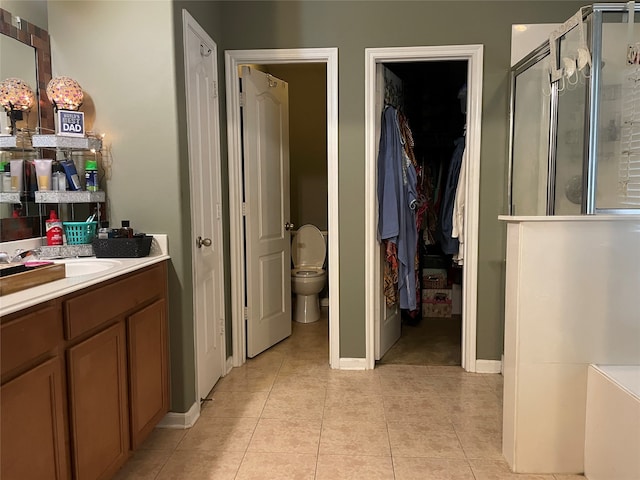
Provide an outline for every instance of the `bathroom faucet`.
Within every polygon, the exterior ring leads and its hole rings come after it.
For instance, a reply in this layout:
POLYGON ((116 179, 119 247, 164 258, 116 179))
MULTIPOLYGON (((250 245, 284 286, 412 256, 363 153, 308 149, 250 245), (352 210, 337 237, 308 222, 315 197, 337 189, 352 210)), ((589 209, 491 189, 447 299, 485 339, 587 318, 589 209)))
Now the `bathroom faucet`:
POLYGON ((19 262, 23 261, 26 257, 32 256, 38 259, 42 249, 36 248, 32 249, 24 250, 20 249, 16 250, 13 257, 11 259, 11 263, 15 262, 19 262))

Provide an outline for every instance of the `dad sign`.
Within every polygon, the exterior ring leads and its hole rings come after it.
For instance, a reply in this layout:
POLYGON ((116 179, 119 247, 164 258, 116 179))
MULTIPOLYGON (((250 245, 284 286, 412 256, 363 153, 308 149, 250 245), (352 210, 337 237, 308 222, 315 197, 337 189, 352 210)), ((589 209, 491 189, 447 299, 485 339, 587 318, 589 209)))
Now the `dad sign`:
POLYGON ((61 135, 76 136, 82 137, 85 133, 84 118, 84 112, 64 110, 58 110, 57 115, 57 134, 61 135))

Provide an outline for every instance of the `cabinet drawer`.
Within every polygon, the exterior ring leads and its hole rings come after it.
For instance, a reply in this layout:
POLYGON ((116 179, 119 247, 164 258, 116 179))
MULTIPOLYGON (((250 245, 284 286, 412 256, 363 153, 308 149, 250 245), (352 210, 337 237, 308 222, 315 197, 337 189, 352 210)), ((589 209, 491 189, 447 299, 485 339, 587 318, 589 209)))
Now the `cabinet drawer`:
POLYGON ((163 294, 165 278, 163 269, 159 266, 134 274, 105 286, 95 288, 85 293, 70 299, 64 302, 65 314, 65 334, 67 339, 72 339, 130 310, 163 294))
POLYGON ((55 303, 27 314, 19 316, 2 324, 0 328, 0 346, 1 350, 0 359, 2 375, 20 366, 36 359, 40 356, 54 349, 62 339, 62 317, 59 303, 55 303))

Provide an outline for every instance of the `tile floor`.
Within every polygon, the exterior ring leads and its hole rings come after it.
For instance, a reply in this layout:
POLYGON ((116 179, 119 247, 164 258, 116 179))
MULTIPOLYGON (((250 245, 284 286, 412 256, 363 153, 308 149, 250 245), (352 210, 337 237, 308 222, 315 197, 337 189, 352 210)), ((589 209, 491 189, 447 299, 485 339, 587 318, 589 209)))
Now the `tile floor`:
POLYGON ((195 426, 188 430, 157 429, 118 473, 116 479, 264 480, 580 480, 586 477, 571 475, 518 475, 511 473, 501 454, 502 376, 465 373, 460 367, 382 365, 371 371, 339 371, 328 368, 328 323, 325 315, 319 322, 305 325, 294 323, 291 337, 231 372, 217 383, 195 426))

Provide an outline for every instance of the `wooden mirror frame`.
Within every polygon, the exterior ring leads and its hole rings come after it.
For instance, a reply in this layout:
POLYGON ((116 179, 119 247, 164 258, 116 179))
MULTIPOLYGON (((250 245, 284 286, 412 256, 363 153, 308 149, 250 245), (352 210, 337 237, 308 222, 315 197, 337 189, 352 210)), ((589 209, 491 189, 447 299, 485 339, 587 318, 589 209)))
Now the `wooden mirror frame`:
POLYGON ((39 104, 39 123, 40 133, 54 133, 55 126, 54 121, 54 111, 53 106, 48 100, 46 96, 46 88, 52 77, 50 37, 47 31, 21 18, 18 23, 19 27, 15 26, 12 21, 13 17, 11 13, 4 9, 0 8, 0 34, 6 35, 34 48, 36 57, 37 96, 39 104))

